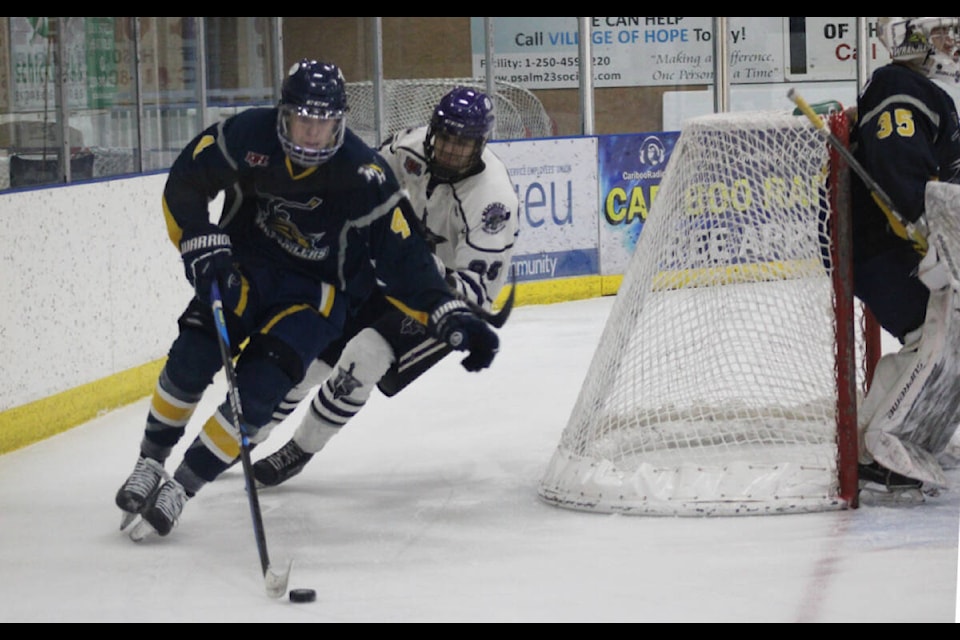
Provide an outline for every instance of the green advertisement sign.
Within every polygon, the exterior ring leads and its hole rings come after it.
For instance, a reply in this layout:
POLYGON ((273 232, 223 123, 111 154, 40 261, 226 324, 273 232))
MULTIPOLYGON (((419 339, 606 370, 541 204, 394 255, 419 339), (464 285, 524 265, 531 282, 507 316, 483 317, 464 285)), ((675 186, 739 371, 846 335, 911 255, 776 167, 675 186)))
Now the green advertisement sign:
POLYGON ((111 17, 85 17, 86 80, 86 92, 87 106, 91 108, 102 108, 112 106, 118 89, 117 83, 118 79, 117 60, 115 48, 115 19, 111 17))

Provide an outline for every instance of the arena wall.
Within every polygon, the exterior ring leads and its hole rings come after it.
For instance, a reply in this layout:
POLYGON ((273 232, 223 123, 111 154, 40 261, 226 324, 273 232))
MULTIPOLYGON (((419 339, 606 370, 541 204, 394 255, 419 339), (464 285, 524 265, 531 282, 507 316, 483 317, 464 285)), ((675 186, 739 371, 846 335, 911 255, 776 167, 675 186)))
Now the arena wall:
MULTIPOLYGON (((192 292, 183 275, 179 253, 169 242, 161 208, 161 195, 167 172, 137 177, 0 193, 0 207, 5 219, 3 276, 0 283, 0 352, 5 360, 0 373, 0 453, 27 446, 150 394, 177 329, 176 321, 192 292)), ((490 143, 507 165, 520 199, 521 231, 513 260, 518 305, 551 303, 615 293, 636 232, 626 241, 610 239, 604 214, 598 158, 603 138, 590 136, 490 143), (618 267, 604 270, 604 259, 618 267)))

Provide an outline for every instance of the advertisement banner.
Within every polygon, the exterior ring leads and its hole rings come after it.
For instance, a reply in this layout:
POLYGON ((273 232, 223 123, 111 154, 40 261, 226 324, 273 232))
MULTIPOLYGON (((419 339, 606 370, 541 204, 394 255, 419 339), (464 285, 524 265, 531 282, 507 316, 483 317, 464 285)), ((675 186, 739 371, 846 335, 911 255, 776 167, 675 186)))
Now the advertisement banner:
POLYGON ((85 21, 86 57, 87 106, 91 108, 105 108, 113 105, 118 87, 118 71, 117 67, 115 19, 111 17, 86 17, 85 21))
MULTIPOLYGON (((11 62, 13 74, 13 112, 54 112, 56 108, 54 73, 55 73, 56 42, 52 35, 54 18, 40 17, 9 17, 11 62)), ((61 19, 64 26, 64 46, 66 53, 66 101, 71 108, 85 107, 87 94, 85 40, 85 18, 70 17, 61 19)))
POLYGON ((600 136, 598 147, 598 177, 600 192, 599 241, 602 275, 623 274, 635 249, 638 238, 654 201, 667 164, 679 138, 679 132, 654 132, 644 133, 600 136))
MULTIPOLYGON (((827 81, 851 80, 851 63, 857 59, 855 18, 819 17, 783 17, 783 32, 789 35, 786 47, 787 52, 786 79, 793 82, 806 80, 827 81)), ((889 53, 879 40, 877 33, 876 18, 869 18, 867 25, 867 64, 868 72, 891 61, 889 53)))
MULTIPOLYGON (((700 85, 713 83, 713 17, 594 17, 590 20, 593 81, 595 87, 681 85, 700 85)), ((496 79, 520 85, 528 89, 575 88, 579 86, 579 34, 577 17, 505 17, 493 19, 494 70, 496 79)), ((732 18, 729 36, 732 80, 736 82, 775 82, 783 80, 783 38, 780 17, 732 18)), ((484 18, 471 18, 471 34, 474 76, 486 75, 484 18)))
POLYGON ((597 192, 597 138, 563 138, 490 143, 490 147, 506 164, 520 202, 520 233, 512 261, 513 274, 518 282, 544 280, 597 274, 599 270, 597 243, 598 224, 596 212, 597 192))
MULTIPOLYGON (((705 85, 714 83, 714 19, 710 17, 590 17, 589 22, 593 80, 594 87, 666 86, 705 85)), ((813 81, 856 80, 856 17, 732 17, 727 19, 727 41, 730 81, 735 84, 781 83, 787 80, 813 81)), ((495 79, 534 89, 566 89, 579 87, 579 20, 574 17, 492 17, 495 79)), ((471 40, 474 77, 486 75, 486 47, 485 18, 471 17, 471 40)), ((869 70, 889 61, 889 56, 877 37, 875 17, 868 23, 869 70)))

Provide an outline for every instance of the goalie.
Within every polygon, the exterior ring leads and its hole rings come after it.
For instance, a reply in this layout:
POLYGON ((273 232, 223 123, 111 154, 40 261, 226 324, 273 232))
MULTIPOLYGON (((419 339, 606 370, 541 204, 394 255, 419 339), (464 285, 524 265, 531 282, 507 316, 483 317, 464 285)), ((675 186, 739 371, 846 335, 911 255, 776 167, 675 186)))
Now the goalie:
POLYGON ((892 62, 876 70, 857 101, 858 123, 850 138, 855 157, 896 206, 897 212, 887 210, 860 179, 852 177, 855 294, 871 310, 883 328, 902 342, 900 351, 881 357, 870 389, 859 412, 860 481, 881 483, 892 489, 902 486, 945 486, 945 476, 937 457, 944 452, 957 426, 960 403, 960 309, 956 261, 960 256, 960 129, 954 99, 934 81, 960 82, 959 17, 881 17, 878 21, 879 37, 892 56, 892 62), (925 218, 931 232, 920 243, 906 234, 902 220, 922 226, 925 218))

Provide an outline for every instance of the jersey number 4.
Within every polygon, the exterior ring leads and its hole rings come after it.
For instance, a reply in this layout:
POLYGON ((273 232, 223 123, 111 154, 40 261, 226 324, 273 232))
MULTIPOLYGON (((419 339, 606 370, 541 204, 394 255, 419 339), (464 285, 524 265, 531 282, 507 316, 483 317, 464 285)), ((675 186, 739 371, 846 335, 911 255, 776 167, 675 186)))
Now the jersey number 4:
POLYGON ((408 223, 400 208, 396 207, 393 212, 390 225, 390 229, 405 239, 410 236, 411 231, 408 223))

